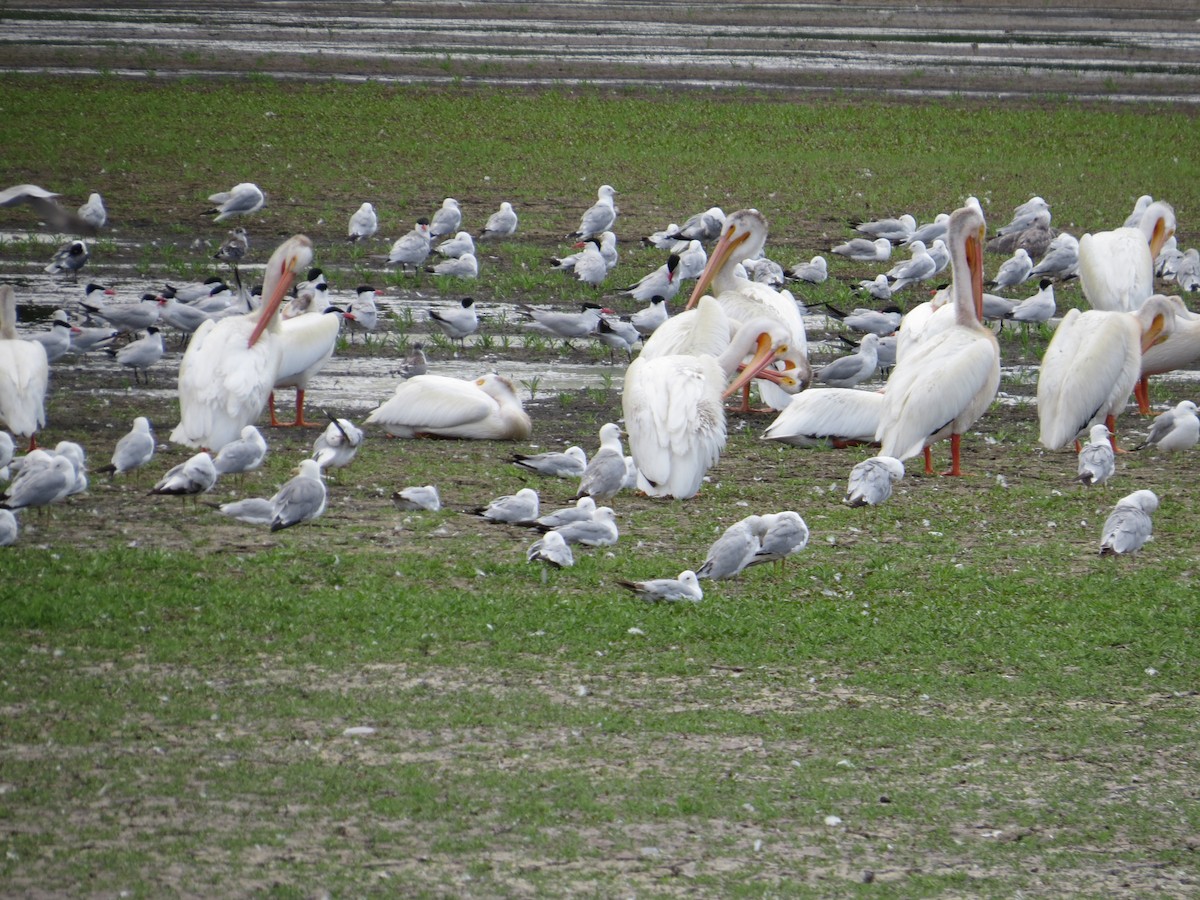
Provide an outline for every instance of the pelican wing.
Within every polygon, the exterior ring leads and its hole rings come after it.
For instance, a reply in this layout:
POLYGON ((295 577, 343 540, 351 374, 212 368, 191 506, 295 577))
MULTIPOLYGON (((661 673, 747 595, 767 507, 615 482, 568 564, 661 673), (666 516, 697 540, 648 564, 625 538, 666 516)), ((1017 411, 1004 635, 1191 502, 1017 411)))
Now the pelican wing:
POLYGON ((373 411, 365 421, 414 431, 437 430, 466 425, 486 418, 499 409, 497 402, 471 382, 444 376, 420 375, 401 383, 392 398, 373 411))
POLYGON ((764 440, 775 440, 801 447, 821 446, 831 440, 871 442, 875 439, 885 396, 877 392, 844 388, 827 388, 806 391, 796 395, 763 434, 764 440))

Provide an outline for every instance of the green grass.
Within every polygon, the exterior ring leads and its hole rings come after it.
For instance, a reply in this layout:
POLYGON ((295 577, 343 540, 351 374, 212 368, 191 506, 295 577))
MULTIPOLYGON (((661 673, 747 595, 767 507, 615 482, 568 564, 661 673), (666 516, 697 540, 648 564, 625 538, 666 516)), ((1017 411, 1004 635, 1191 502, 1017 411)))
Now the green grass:
MULTIPOLYGON (((1037 450, 1031 411, 995 407, 963 445, 970 478, 954 482, 911 474, 883 508, 851 511, 839 502, 849 466, 870 451, 796 451, 759 442, 762 421, 737 431, 699 499, 685 503, 618 497, 622 541, 610 552, 582 552, 574 570, 544 573, 523 561, 530 534, 479 522, 461 510, 530 483, 548 506, 566 505, 575 485, 532 480, 500 462, 513 447, 369 440, 319 523, 269 537, 188 505, 144 502, 144 487, 97 478, 89 495, 55 510, 4 553, 0 598, 0 880, 9 894, 387 893, 421 896, 597 895, 842 896, 1186 895, 1194 875, 1197 646, 1194 456, 1123 458, 1115 489, 1091 493, 1071 483, 1072 457, 1037 450), (761 566, 683 608, 642 606, 614 583, 696 567, 721 528, 751 511, 798 508, 814 533, 810 547, 781 571, 761 566), (1102 560, 1094 554, 1100 523, 1117 496, 1143 485, 1161 492, 1155 539, 1137 559, 1102 560), (438 514, 397 514, 387 499, 398 485, 438 483, 447 508, 438 514)), ((523 239, 495 247, 472 296, 573 305, 590 292, 544 266, 603 180, 620 190, 623 273, 659 262, 633 239, 713 204, 764 209, 781 263, 807 259, 847 233, 845 218, 910 210, 924 220, 975 193, 996 220, 1035 192, 1052 202, 1056 223, 1076 232, 1110 226, 1143 191, 1174 201, 1187 247, 1198 191, 1190 109, 773 101, 749 95, 466 92, 272 82, 139 84, 104 78, 61 81, 0 77, 6 176, 81 197, 99 189, 124 237, 167 236, 135 262, 146 273, 189 271, 193 233, 223 234, 199 215, 209 192, 254 179, 271 198, 255 228, 270 235, 306 230, 344 287, 379 274, 378 266, 339 241, 345 216, 371 198, 393 237, 451 194, 477 223, 503 199, 517 204, 523 239)), ((104 393, 69 370, 57 373, 51 418, 101 461, 120 424, 146 408, 165 439, 170 399, 104 393)), ((595 447, 598 424, 619 415, 619 378, 595 388, 538 394, 537 443, 595 447)), ((268 493, 313 437, 276 432, 265 470, 229 492, 268 493)), ((804 293, 810 302, 852 300, 842 282, 862 268, 833 259, 828 285, 804 293)), ((1049 334, 1002 336, 1007 352, 1036 362, 1049 334)), ((41 259, 37 242, 6 241, 4 260, 41 259)), ((519 327, 505 322, 489 348, 501 356, 519 327)), ((1155 400, 1181 399, 1191 386, 1167 382, 1155 400)), ((387 276, 435 295, 437 279, 387 276)), ((523 352, 558 358, 558 348, 535 338, 523 352)))

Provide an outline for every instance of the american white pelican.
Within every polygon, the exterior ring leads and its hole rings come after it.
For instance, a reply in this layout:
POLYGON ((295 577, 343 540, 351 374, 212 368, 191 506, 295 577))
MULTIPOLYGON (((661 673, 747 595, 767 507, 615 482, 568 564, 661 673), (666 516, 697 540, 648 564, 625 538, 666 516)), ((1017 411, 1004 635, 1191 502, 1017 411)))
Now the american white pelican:
POLYGON ((514 454, 512 458, 513 463, 527 470, 554 477, 574 479, 582 476, 586 468, 588 460, 584 451, 579 446, 572 446, 563 451, 550 451, 532 455, 524 454, 514 454))
POLYGON ((107 223, 107 213, 100 193, 92 192, 89 196, 88 201, 77 209, 79 218, 98 231, 107 223))
POLYGON ((891 496, 893 483, 903 479, 905 471, 902 461, 892 457, 876 456, 863 461, 854 466, 849 476, 846 496, 843 501, 852 507, 875 506, 884 502, 891 496))
POLYGON ((1159 503, 1157 496, 1151 491, 1143 489, 1134 492, 1119 500, 1103 525, 1099 555, 1106 556, 1130 553, 1135 555, 1152 536, 1151 514, 1157 510, 1159 503))
MULTIPOLYGON (((806 333, 800 307, 789 290, 779 291, 738 274, 738 263, 761 255, 768 239, 768 224, 764 216, 756 209, 743 209, 728 215, 720 237, 691 294, 687 307, 692 308, 711 285, 713 294, 729 318, 743 323, 763 316, 774 321, 783 329, 786 340, 777 349, 784 380, 774 366, 764 370, 763 376, 773 381, 760 386, 760 393, 764 401, 774 409, 783 409, 794 394, 804 387, 811 376, 806 333)), ((748 391, 743 397, 743 411, 749 410, 748 391)))
POLYGON ((518 227, 518 218, 510 202, 502 202, 498 211, 492 214, 488 219, 484 228, 479 235, 479 240, 497 240, 513 236, 518 227))
POLYGON ((477 312, 474 307, 474 298, 467 297, 460 300, 458 308, 450 308, 440 311, 431 307, 428 313, 431 322, 450 338, 459 341, 460 345, 465 346, 465 338, 479 330, 479 320, 477 312))
POLYGON ((580 484, 575 496, 577 500, 587 496, 603 501, 611 500, 622 488, 626 471, 620 426, 611 422, 603 425, 599 431, 599 448, 587 464, 581 476, 580 484))
POLYGON ((323 477, 323 471, 315 459, 305 459, 300 462, 294 471, 294 476, 279 489, 271 499, 273 513, 270 530, 274 532, 317 519, 326 510, 327 492, 323 477))
POLYGON ((695 572, 691 570, 684 570, 675 578, 667 578, 638 581, 617 580, 617 584, 631 591, 647 603, 666 602, 700 602, 703 598, 703 592, 695 572))
POLYGON ((312 258, 312 243, 306 236, 298 235, 287 240, 275 250, 265 269, 263 287, 264 302, 256 312, 205 323, 194 334, 180 364, 179 377, 180 422, 169 438, 174 442, 216 451, 237 437, 243 427, 256 421, 265 406, 278 374, 283 351, 280 336, 279 307, 297 274, 308 266, 312 258))
POLYGON ((51 261, 44 269, 45 273, 56 274, 70 272, 73 280, 77 280, 78 272, 88 261, 90 257, 90 250, 86 242, 82 240, 73 240, 62 245, 56 252, 51 261))
POLYGON ((252 183, 238 183, 230 191, 216 193, 207 197, 210 203, 216 204, 216 208, 208 210, 209 214, 216 213, 215 222, 220 222, 236 215, 247 215, 258 211, 266 205, 266 197, 259 187, 252 183))
POLYGON ((281 321, 278 336, 281 347, 281 355, 278 369, 268 401, 271 426, 308 426, 316 424, 304 420, 304 399, 308 382, 327 364, 335 349, 343 314, 341 309, 331 306, 281 321), (295 418, 292 423, 280 423, 275 417, 274 390, 291 386, 296 389, 295 418))
POLYGON ((793 266, 788 275, 793 280, 813 284, 820 284, 826 282, 828 275, 828 264, 823 256, 818 255, 813 257, 808 263, 799 263, 793 266))
POLYGON ((606 506, 596 508, 591 519, 568 522, 551 530, 560 535, 567 544, 578 544, 594 547, 612 546, 618 542, 619 533, 614 510, 606 506))
POLYGON ((329 468, 344 468, 353 461, 364 440, 364 432, 348 419, 342 418, 333 418, 321 435, 314 441, 312 457, 322 471, 329 468))
POLYGON ((884 395, 878 392, 845 388, 829 388, 804 391, 796 396, 763 433, 762 439, 776 441, 799 447, 844 447, 854 444, 875 442, 883 407, 884 395))
POLYGON ((1018 248, 1012 256, 1001 264, 995 277, 986 284, 1002 289, 1018 286, 1032 275, 1033 263, 1029 253, 1023 248, 1018 248))
MULTIPOLYGON (((717 302, 706 297, 696 309, 701 327, 693 330, 697 336, 710 331, 720 341, 714 344, 694 339, 691 352, 648 356, 645 350, 626 369, 622 402, 631 453, 639 471, 638 488, 647 494, 685 499, 698 493, 705 473, 716 463, 727 439, 723 397, 740 389, 788 349, 790 338, 776 320, 760 318, 743 323, 731 341, 728 336, 728 319, 717 302), (754 356, 727 388, 726 384, 747 355, 754 356), (705 319, 718 323, 706 329, 705 319)), ((663 333, 664 325, 650 341, 663 333)))
POLYGON ((386 265, 400 265, 403 273, 411 266, 416 273, 432 249, 428 219, 421 217, 415 222, 415 227, 394 242, 386 260, 386 265))
POLYGON ((1123 410, 1138 379, 1143 353, 1171 332, 1176 315, 1168 299, 1159 295, 1149 299, 1134 312, 1071 309, 1061 320, 1042 358, 1037 385, 1037 403, 1041 443, 1050 450, 1061 449, 1088 425, 1103 422, 1115 436, 1115 418, 1123 410))
POLYGON ((905 213, 898 217, 887 218, 871 221, 851 220, 850 224, 856 231, 873 239, 884 239, 897 243, 907 240, 913 233, 917 226, 915 218, 910 214, 905 213))
POLYGON ((1115 457, 1110 440, 1110 433, 1106 425, 1098 423, 1090 428, 1089 442, 1083 446, 1078 455, 1076 480, 1086 486, 1103 485, 1115 472, 1115 457))
POLYGON ((396 491, 392 496, 393 504, 398 508, 406 511, 419 509, 436 512, 441 508, 440 496, 435 485, 426 485, 424 486, 409 486, 396 491))
POLYGON ((1159 200, 1147 207, 1137 228, 1122 227, 1111 231, 1083 235, 1079 241, 1078 273, 1083 292, 1093 309, 1108 311, 1132 311, 1154 293, 1154 261, 1164 243, 1175 232, 1176 220, 1172 206, 1159 200))
POLYGON ((1148 380, 1151 376, 1194 367, 1200 359, 1200 315, 1190 311, 1180 297, 1170 296, 1165 298, 1175 311, 1174 325, 1164 340, 1144 350, 1141 360, 1140 378, 1135 390, 1139 411, 1146 416, 1150 411, 1148 380))
POLYGON ((751 515, 729 526, 709 548, 704 563, 695 571, 699 579, 723 580, 734 577, 749 565, 761 547, 761 539, 768 525, 763 516, 751 515))
POLYGON ((712 241, 720 236, 726 220, 726 215, 720 207, 712 207, 704 212, 690 216, 682 226, 670 232, 668 238, 684 241, 698 240, 704 242, 712 241))
MULTIPOLYGON (((996 395, 1000 378, 999 348, 994 334, 981 324, 983 239, 986 227, 983 216, 976 207, 965 206, 952 213, 949 227, 955 324, 920 344, 920 352, 900 357, 888 381, 877 437, 881 444, 881 454, 903 460, 919 453, 936 441, 950 435, 952 463, 947 475, 960 475, 960 436, 982 415, 996 395)), ((932 474, 930 455, 926 453, 926 472, 932 474)))
POLYGON ((435 239, 458 231, 462 221, 462 211, 456 198, 448 197, 443 200, 441 207, 434 214, 430 222, 429 232, 431 237, 435 239))
POLYGON ((816 370, 813 376, 813 381, 839 388, 851 388, 873 376, 878 364, 878 345, 881 337, 874 333, 869 333, 864 336, 855 353, 841 357, 816 370))
POLYGON ((579 240, 589 240, 611 229, 617 215, 617 211, 613 199, 616 193, 615 189, 606 184, 600 186, 597 192, 597 202, 584 212, 577 230, 567 235, 568 239, 579 240))
POLYGON ((347 233, 349 242, 356 242, 369 239, 374 236, 378 229, 378 219, 373 205, 369 202, 363 202, 360 206, 351 216, 348 222, 347 233))
POLYGON ((1194 402, 1186 400, 1177 404, 1174 408, 1163 413, 1156 417, 1149 433, 1143 442, 1133 449, 1138 450, 1151 448, 1166 452, 1174 452, 1192 449, 1200 438, 1200 418, 1197 418, 1197 407, 1194 402))
POLYGON ((493 440, 528 440, 532 432, 532 424, 511 381, 492 372, 473 381, 428 374, 414 377, 398 385, 394 395, 370 414, 365 421, 369 424, 379 424, 398 438, 435 437, 493 440))
POLYGON ((36 446, 35 435, 45 424, 44 400, 47 390, 49 370, 46 351, 39 343, 20 339, 16 332, 17 311, 15 293, 11 285, 0 285, 0 422, 16 436, 28 439, 31 450, 36 446))
POLYGON ((147 327, 145 336, 132 342, 117 350, 110 348, 107 351, 119 364, 133 369, 135 376, 135 384, 139 379, 139 372, 147 385, 149 382, 148 369, 161 360, 165 352, 161 332, 156 326, 147 327))
POLYGON ((570 567, 574 565, 573 553, 561 534, 554 531, 549 531, 531 545, 527 551, 527 562, 543 562, 558 568, 570 567))
POLYGON ((792 510, 762 515, 763 525, 759 548, 747 565, 752 566, 772 562, 782 563, 790 556, 801 551, 807 546, 810 535, 809 528, 801 516, 792 510))
POLYGON ((522 488, 514 494, 497 497, 492 500, 484 507, 480 507, 473 510, 475 514, 492 522, 509 524, 530 525, 535 523, 539 514, 539 497, 536 490, 529 488, 522 488))

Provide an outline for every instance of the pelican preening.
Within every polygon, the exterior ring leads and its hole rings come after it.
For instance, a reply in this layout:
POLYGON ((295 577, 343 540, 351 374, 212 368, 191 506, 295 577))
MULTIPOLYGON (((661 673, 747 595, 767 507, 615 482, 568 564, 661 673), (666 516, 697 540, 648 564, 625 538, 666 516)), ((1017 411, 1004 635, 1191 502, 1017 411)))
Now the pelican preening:
POLYGON ((1148 205, 1142 214, 1137 227, 1122 227, 1110 231, 1084 235, 1079 239, 1078 274, 1084 294, 1094 309, 1108 311, 1133 311, 1154 293, 1154 261, 1168 238, 1174 234, 1176 221, 1172 207, 1165 202, 1157 201, 1148 205))
POLYGON ((416 376, 398 384, 393 396, 373 411, 364 421, 368 424, 380 424, 391 434, 402 438, 437 437, 491 440, 528 440, 532 432, 532 424, 511 381, 492 372, 474 380, 464 380, 429 374, 416 376))

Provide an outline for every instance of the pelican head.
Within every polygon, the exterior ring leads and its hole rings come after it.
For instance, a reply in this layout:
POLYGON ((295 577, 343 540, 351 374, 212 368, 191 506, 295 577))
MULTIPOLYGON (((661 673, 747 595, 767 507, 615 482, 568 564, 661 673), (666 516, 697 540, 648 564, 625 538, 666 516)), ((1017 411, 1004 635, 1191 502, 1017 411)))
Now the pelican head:
POLYGON ((787 357, 790 349, 789 345, 790 337, 777 322, 766 318, 756 318, 742 325, 720 358, 720 363, 726 372, 734 370, 748 354, 752 358, 741 367, 740 372, 723 392, 724 398, 732 395, 753 379, 761 376, 776 359, 787 357))
POLYGON ((966 304, 973 306, 976 321, 983 321, 983 250, 986 233, 986 224, 980 208, 973 205, 967 205, 954 211, 951 215, 948 227, 948 241, 951 248, 951 258, 955 298, 957 303, 962 298, 959 308, 966 304))
POLYGON ((1148 206, 1142 216, 1140 227, 1146 237, 1149 244, 1151 258, 1156 259, 1162 250, 1163 246, 1170 237, 1174 235, 1176 228, 1176 220, 1173 208, 1164 201, 1155 201, 1148 206))
POLYGON ((1135 314, 1141 324, 1142 332, 1141 343, 1142 353, 1146 352, 1149 348, 1165 340, 1175 328, 1176 310, 1169 298, 1159 293, 1147 299, 1135 314))
POLYGON ((260 308, 257 322, 248 342, 248 347, 253 347, 270 324, 275 320, 280 304, 295 280, 297 272, 306 270, 313 259, 313 247, 310 239, 304 235, 295 235, 283 243, 275 250, 267 264, 264 272, 263 293, 265 301, 260 308))
POLYGON ((744 209, 733 213, 727 217, 720 238, 697 282, 686 306, 689 310, 704 293, 716 277, 727 268, 757 255, 765 245, 769 227, 764 216, 755 209, 744 209))

